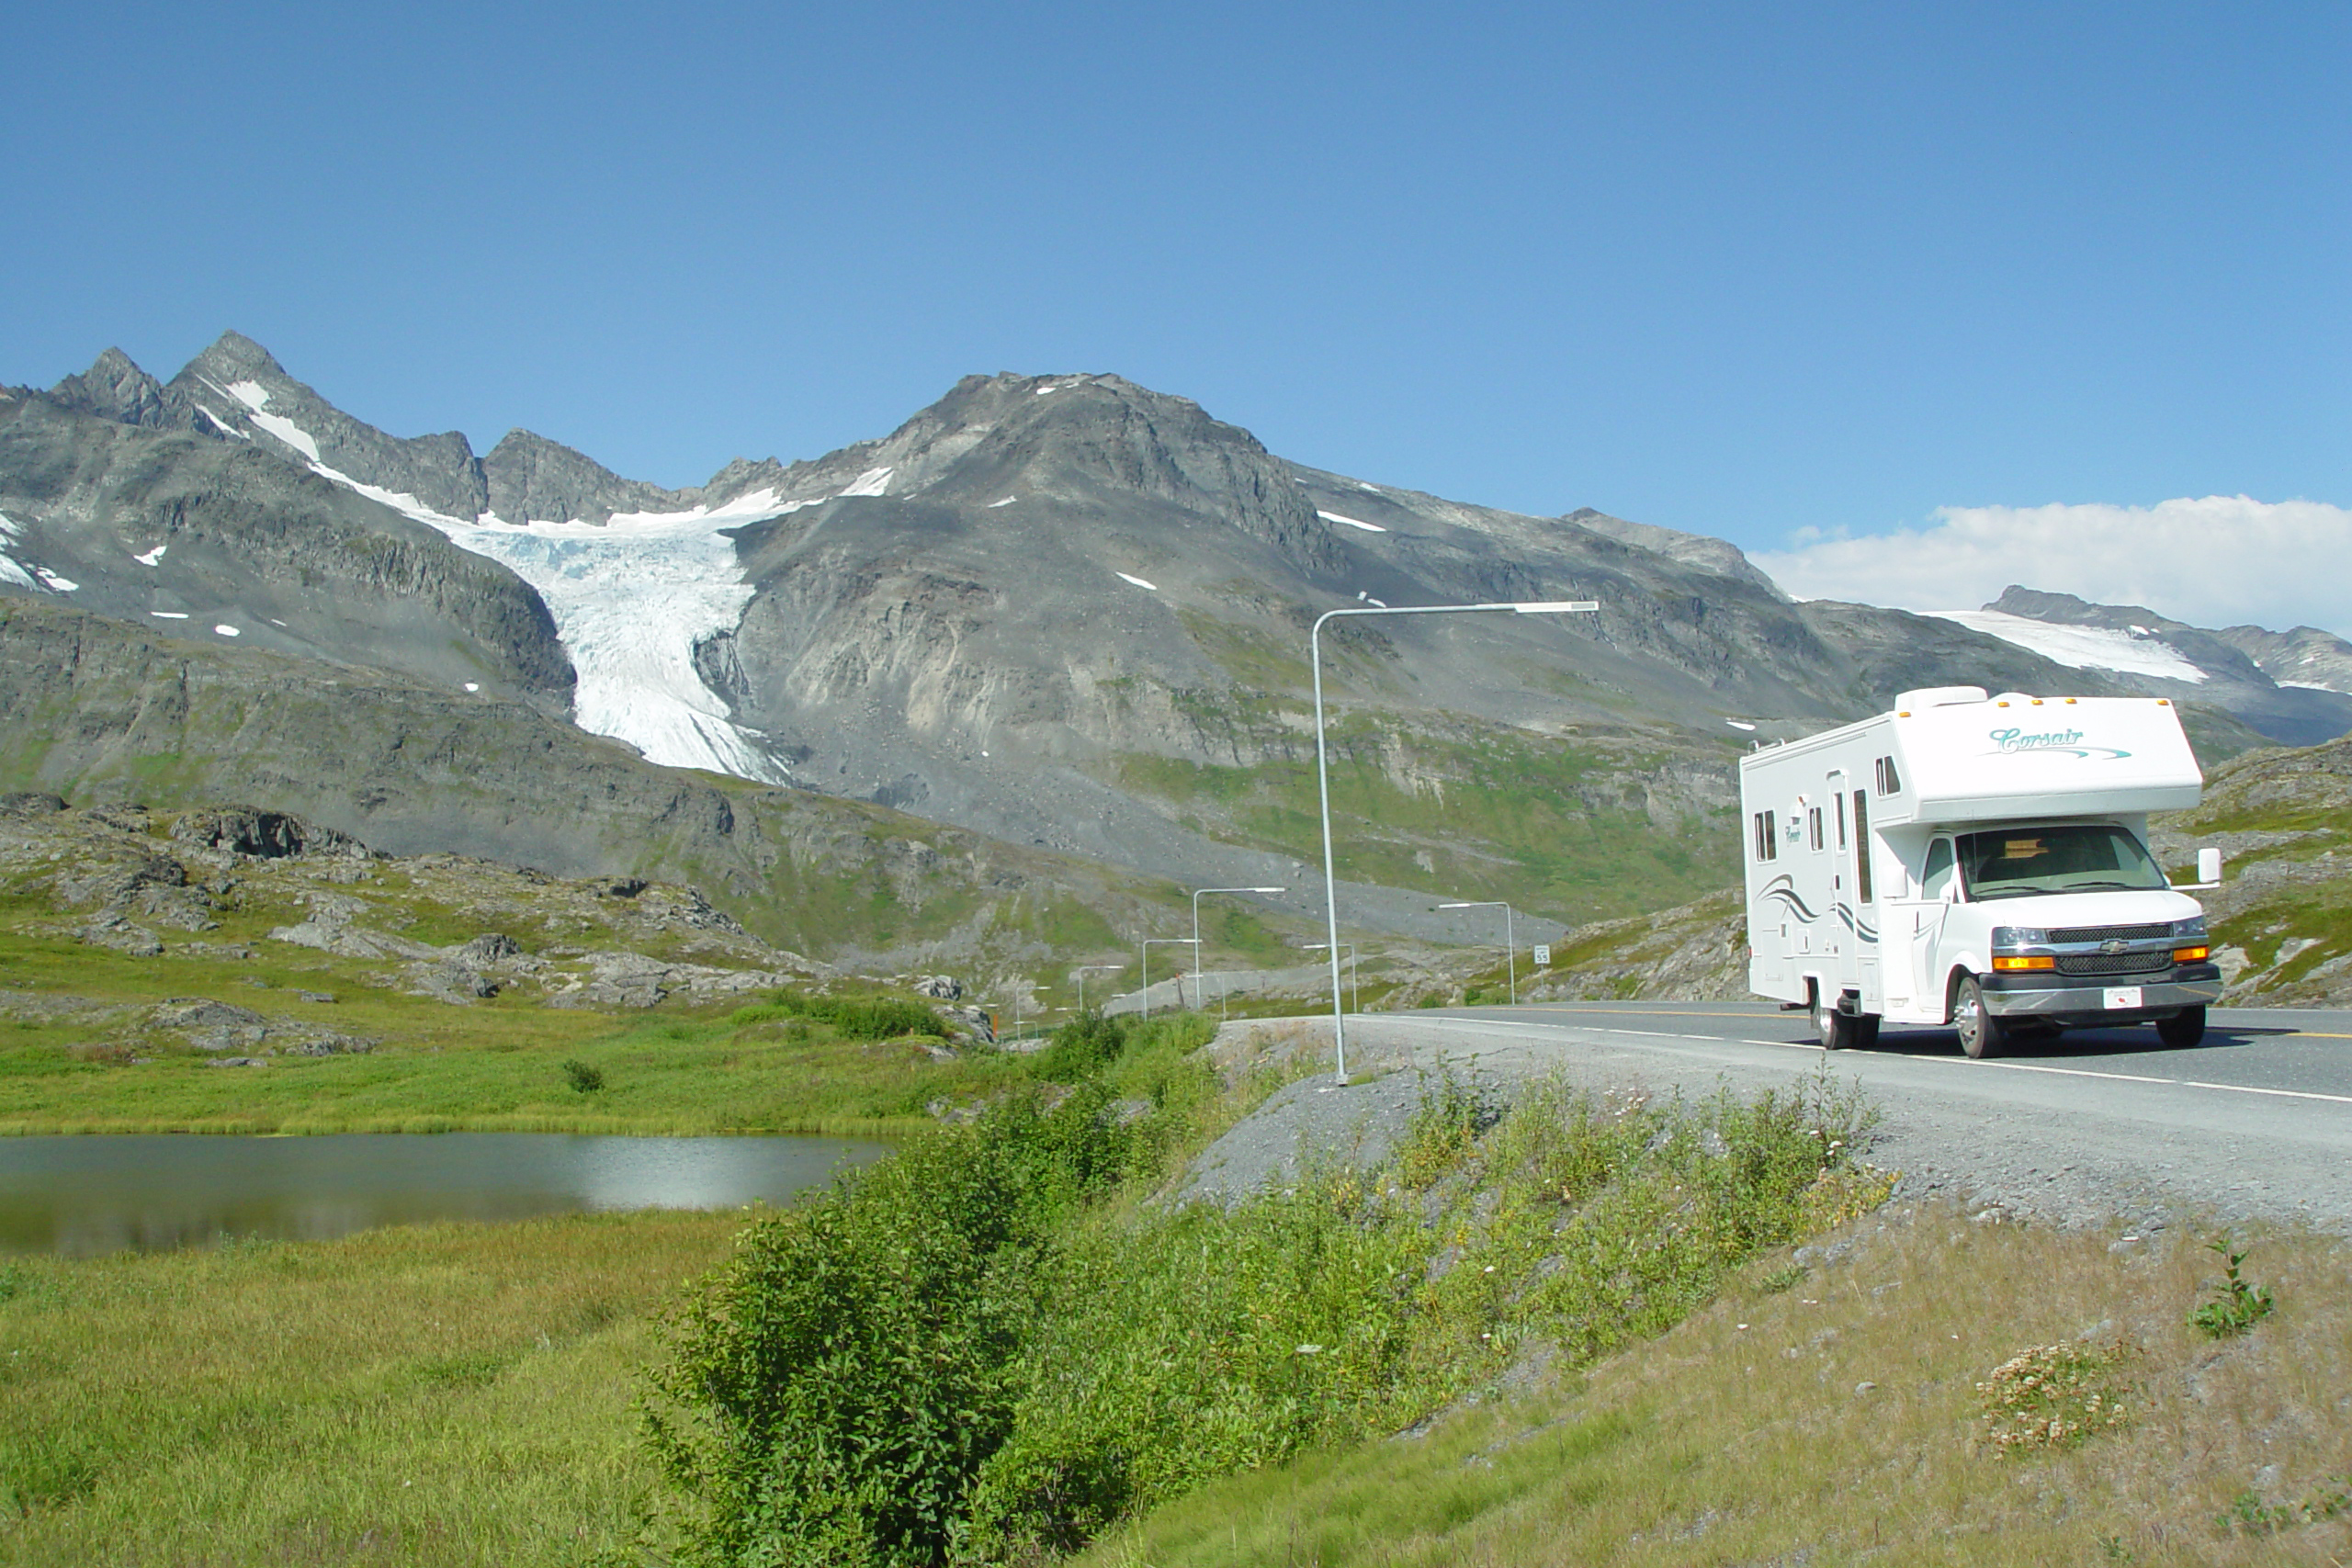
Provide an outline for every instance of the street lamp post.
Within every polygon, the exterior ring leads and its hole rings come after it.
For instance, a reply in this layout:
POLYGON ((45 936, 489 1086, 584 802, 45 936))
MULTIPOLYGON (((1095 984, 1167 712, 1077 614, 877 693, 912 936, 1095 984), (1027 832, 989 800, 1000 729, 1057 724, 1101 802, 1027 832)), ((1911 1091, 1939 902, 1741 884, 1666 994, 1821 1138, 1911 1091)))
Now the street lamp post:
POLYGON ((1460 901, 1445 903, 1436 907, 1441 909, 1455 909, 1483 907, 1499 907, 1504 908, 1506 915, 1506 950, 1509 995, 1511 1005, 1516 1005, 1515 975, 1515 936, 1512 921, 1512 910, 1508 902, 1501 900, 1486 900, 1482 901, 1460 901))
MULTIPOLYGON (((1204 998, 1199 990, 1200 982, 1197 976, 1201 953, 1199 923, 1199 902, 1203 896, 1210 894, 1244 894, 1272 895, 1285 893, 1287 888, 1264 886, 1244 887, 1199 888, 1192 893, 1193 941, 1195 950, 1196 992, 1196 1007, 1204 1007, 1204 998)), ((1178 999, 1181 1007, 1181 983, 1178 999)))
POLYGON ((1343 999, 1340 993, 1340 961, 1336 912, 1336 881, 1329 813, 1327 741, 1325 732, 1323 688, 1319 651, 1319 634, 1325 623, 1338 617, 1462 613, 1509 612, 1520 614, 1564 614, 1598 612, 1599 604, 1589 601, 1551 601, 1408 607, 1362 605, 1328 611, 1319 615, 1310 630, 1310 655, 1315 706, 1318 791, 1327 900, 1327 919, 1332 986, 1337 1078, 1340 1084, 1347 1082, 1343 999))
MULTIPOLYGON (((1352 943, 1343 943, 1351 997, 1351 1010, 1361 1013, 1360 988, 1360 967, 1357 961, 1356 946, 1352 943)), ((1303 944, 1306 950, 1319 950, 1325 947, 1325 943, 1303 944)))
POLYGON ((1085 1010, 1084 994, 1085 990, 1085 975, 1089 972, 1116 972, 1124 969, 1124 964, 1077 966, 1073 971, 1077 977, 1079 991, 1078 1010, 1082 1015, 1085 1010))
MULTIPOLYGON (((1149 1008, 1148 987, 1148 946, 1155 944, 1176 944, 1193 943, 1196 948, 1196 967, 1197 964, 1197 938, 1175 938, 1171 939, 1144 939, 1142 945, 1142 987, 1140 992, 1142 1017, 1148 1021, 1149 1008)), ((1181 973, 1179 978, 1179 1005, 1181 1009, 1181 973)))

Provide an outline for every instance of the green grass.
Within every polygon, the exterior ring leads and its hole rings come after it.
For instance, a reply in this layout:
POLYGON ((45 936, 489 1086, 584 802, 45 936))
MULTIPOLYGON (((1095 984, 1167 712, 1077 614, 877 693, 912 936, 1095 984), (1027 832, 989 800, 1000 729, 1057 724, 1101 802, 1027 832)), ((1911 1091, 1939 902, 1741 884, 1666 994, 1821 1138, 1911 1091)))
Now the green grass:
POLYGON ((630 1405, 635 1371, 652 1351, 645 1314, 684 1278, 724 1258, 741 1214, 654 1213, 377 1230, 332 1243, 242 1244, 213 1249, 76 1260, 16 1258, 0 1268, 0 1563, 577 1564, 628 1562, 660 1483, 639 1444, 630 1405))
POLYGON ((15 1030, 18 1039, 0 1045, 0 1134, 122 1132, 287 1133, 510 1131, 692 1134, 744 1132, 886 1133, 932 1125, 928 1104, 981 1098, 1020 1073, 1018 1059, 981 1051, 942 1063, 913 1039, 842 1039, 835 1029, 755 1006, 716 1017, 623 1021, 514 1008, 502 1016, 481 1008, 456 1027, 435 1030, 441 1043, 379 1047, 368 1055, 276 1057, 260 1067, 214 1068, 194 1055, 164 1055, 136 1065, 24 1038, 45 1032, 15 1030), (591 1097, 572 1089, 572 1061, 601 1074, 604 1087, 591 1097))

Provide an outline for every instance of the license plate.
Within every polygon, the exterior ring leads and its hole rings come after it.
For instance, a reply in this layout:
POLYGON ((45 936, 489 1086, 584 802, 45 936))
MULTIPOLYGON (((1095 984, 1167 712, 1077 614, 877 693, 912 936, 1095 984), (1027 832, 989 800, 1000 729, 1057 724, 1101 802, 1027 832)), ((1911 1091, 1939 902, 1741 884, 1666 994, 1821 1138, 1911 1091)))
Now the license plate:
POLYGON ((2109 987, 2104 990, 2104 1007, 2109 1010, 2128 1009, 2138 1009, 2143 1006, 2142 987, 2109 987))

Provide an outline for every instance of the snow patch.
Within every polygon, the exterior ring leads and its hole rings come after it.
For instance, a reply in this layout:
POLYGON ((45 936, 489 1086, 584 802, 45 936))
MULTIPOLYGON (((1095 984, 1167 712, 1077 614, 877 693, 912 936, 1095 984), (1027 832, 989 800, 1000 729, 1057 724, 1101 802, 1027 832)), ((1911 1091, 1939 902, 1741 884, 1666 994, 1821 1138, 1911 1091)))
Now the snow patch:
POLYGON ((250 441, 250 434, 229 424, 202 404, 197 404, 198 411, 223 434, 242 440, 250 441))
POLYGON ((33 577, 16 560, 4 553, 0 553, 0 581, 28 589, 36 589, 39 585, 33 577))
POLYGON ((2103 669, 2193 683, 2208 681, 2209 674, 2160 640, 2138 637, 2109 628, 2052 625, 2000 612, 1980 611, 1928 611, 1923 614, 1947 619, 2026 649, 2065 667, 2103 669))
POLYGON ((43 585, 57 592, 72 592, 77 591, 79 584, 42 568, 35 567, 33 570, 43 585))
POLYGON ((2278 681, 2274 683, 2282 688, 2335 691, 2339 689, 2324 682, 2292 681, 2278 681))
POLYGON ((1724 722, 1728 726, 1745 731, 1755 731, 1758 727, 1754 723, 1743 721, 1726 717, 1724 722))
POLYGON ((1385 533, 1388 531, 1385 527, 1334 513, 1318 509, 1316 515, 1329 522, 1344 525, 1360 530, 1375 533, 1385 533))
POLYGON ((463 689, 469 693, 478 693, 481 688, 478 682, 468 682, 463 683, 463 689))
POLYGON ((1129 584, 1152 592, 1158 592, 1157 585, 1147 580, 1121 571, 1114 571, 1114 575, 1129 584))
POLYGON ((317 444, 311 436, 290 420, 281 416, 257 411, 248 416, 253 423, 291 447, 301 452, 311 465, 318 465, 321 460, 317 444))
POLYGON ((152 568, 157 566, 168 548, 167 543, 155 547, 146 553, 134 555, 132 558, 140 564, 152 568))
POLYGON ((226 637, 234 637, 241 636, 241 630, 236 626, 225 624, 217 624, 211 628, 216 634, 226 637))
POLYGON ((695 643, 736 626, 755 588, 743 581, 733 541, 721 531, 775 516, 786 510, 773 489, 762 489, 714 508, 699 506, 684 513, 617 513, 603 525, 579 521, 509 525, 490 514, 471 524, 413 512, 460 547, 503 563, 541 593, 576 671, 573 721, 584 729, 628 742, 657 764, 709 770, 773 783, 787 782, 787 770, 765 752, 756 734, 732 723, 724 702, 705 685, 693 662, 695 643))
POLYGON ((216 385, 214 389, 243 403, 254 412, 266 411, 270 400, 270 393, 256 382, 244 379, 221 389, 216 385))
POLYGON ((0 541, 5 541, 11 544, 18 542, 21 536, 21 525, 7 516, 4 513, 0 513, 0 541))
POLYGON ((1017 497, 1013 496, 1007 496, 1000 500, 988 503, 987 509, 994 509, 1012 504, 1016 501, 1017 497))
POLYGON ((887 493, 887 485, 894 470, 889 466, 868 469, 846 489, 839 493, 840 497, 881 496, 887 493))
POLYGON ((1374 494, 1384 493, 1379 487, 1364 481, 1357 481, 1357 486, 1361 491, 1374 494))
POLYGON ((1034 395, 1040 396, 1047 395, 1058 389, 1057 386, 1049 385, 1036 388, 1034 395))
POLYGON ((157 611, 151 610, 148 614, 153 617, 177 620, 186 620, 190 618, 187 613, 157 611))

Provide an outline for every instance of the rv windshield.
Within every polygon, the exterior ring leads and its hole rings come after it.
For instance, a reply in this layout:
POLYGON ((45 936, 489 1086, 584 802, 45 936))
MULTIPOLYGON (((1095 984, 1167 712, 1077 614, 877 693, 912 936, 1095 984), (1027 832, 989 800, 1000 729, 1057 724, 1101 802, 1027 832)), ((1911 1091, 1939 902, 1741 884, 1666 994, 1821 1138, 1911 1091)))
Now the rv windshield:
POLYGON ((2109 890, 2162 890, 2170 885, 2145 848, 2125 829, 2107 824, 2004 829, 1962 835, 1957 839, 1958 859, 1970 897, 1987 900, 2043 894, 2109 890))

